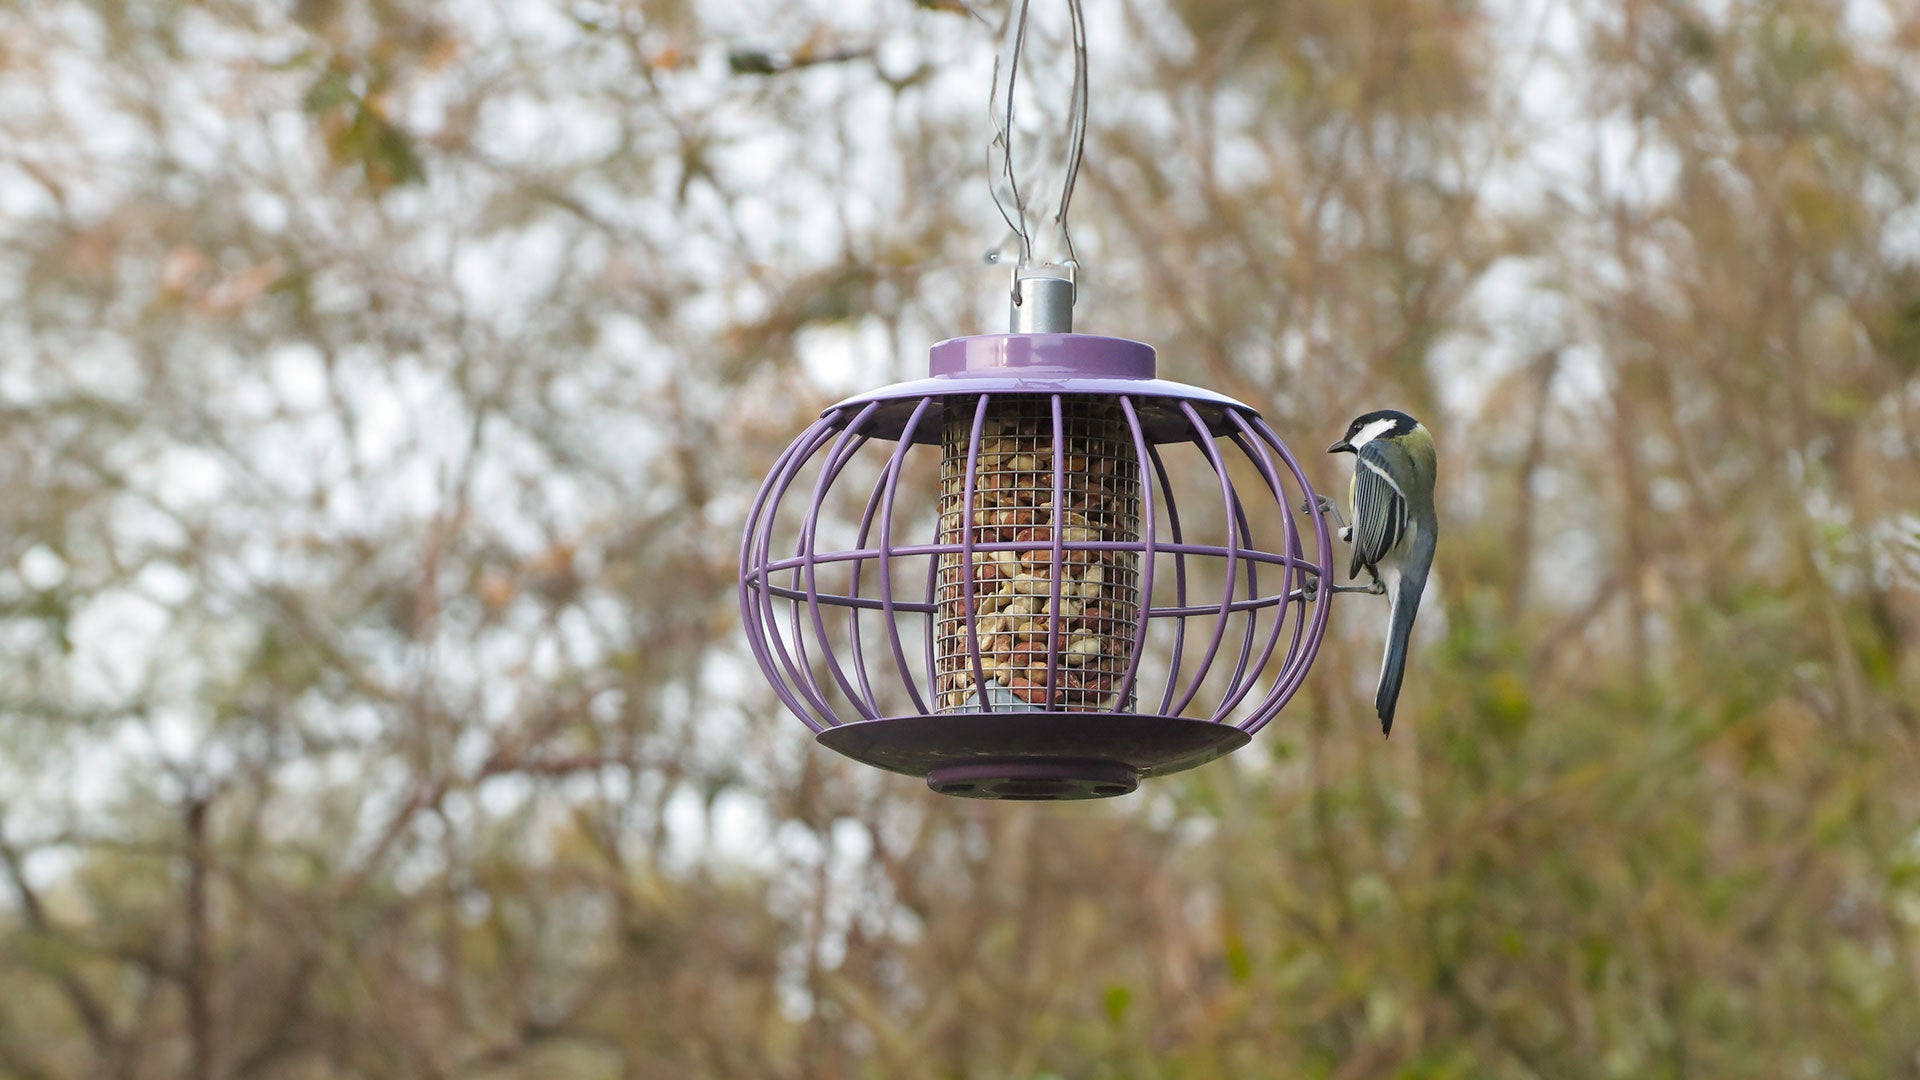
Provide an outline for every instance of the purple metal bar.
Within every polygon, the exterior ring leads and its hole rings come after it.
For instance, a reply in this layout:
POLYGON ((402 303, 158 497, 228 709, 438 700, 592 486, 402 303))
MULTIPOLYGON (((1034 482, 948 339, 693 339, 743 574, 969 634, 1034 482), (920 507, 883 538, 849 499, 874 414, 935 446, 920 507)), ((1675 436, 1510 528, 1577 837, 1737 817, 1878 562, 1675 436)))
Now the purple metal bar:
POLYGON ((1142 658, 1146 652, 1148 623, 1152 613, 1152 596, 1158 547, 1153 494, 1154 488, 1144 475, 1149 448, 1131 397, 1123 395, 1117 399, 1129 425, 1138 458, 1136 469, 1141 475, 1144 571, 1141 583, 1134 643, 1120 684, 1118 700, 1121 707, 1132 701, 1142 658))
MULTIPOLYGON (((1264 447, 1256 441, 1249 442, 1247 421, 1237 410, 1230 416, 1238 429, 1232 440, 1255 464, 1282 512, 1286 535, 1292 544, 1295 535, 1286 488, 1264 447)), ((1275 598, 1279 603, 1272 628, 1258 660, 1249 670, 1250 674, 1241 695, 1221 710, 1223 716, 1238 708, 1246 693, 1257 683, 1259 674, 1264 672, 1288 623, 1288 613, 1296 586, 1297 568, 1290 558, 1287 563, 1281 591, 1275 598)), ((1296 642, 1304 618, 1294 620, 1296 642)), ((1290 647, 1287 654, 1291 656, 1294 650, 1290 647)))
MULTIPOLYGON (((1241 646, 1220 704, 1215 708, 1212 719, 1220 722, 1230 715, 1258 679, 1259 671, 1248 666, 1258 628, 1258 609, 1247 609, 1248 613, 1241 646)), ((1228 524, 1229 534, 1239 557, 1247 560, 1247 599, 1254 600, 1259 598, 1258 570, 1261 560, 1247 557, 1254 552, 1252 532, 1243 500, 1235 489, 1231 502, 1231 519, 1228 524)), ((1228 612, 1221 615, 1222 630, 1229 617, 1228 612)), ((1229 612, 1236 607, 1238 603, 1229 605, 1229 612)))
MULTIPOLYGON (((852 666, 868 709, 878 716, 879 706, 868 675, 859 617, 866 607, 856 604, 828 604, 847 610, 848 643, 852 666)), ((855 547, 865 547, 875 514, 881 505, 887 474, 885 470, 867 499, 855 541, 855 547)), ((847 599, 860 599, 861 581, 867 560, 852 560, 847 599)), ((878 551, 882 575, 886 570, 887 550, 883 543, 878 551)), ((827 600, 833 594, 819 594, 818 600, 827 600)), ((812 564, 816 566, 829 560, 813 559, 812 564)), ((896 449, 910 445, 904 441, 895 445, 896 449)))
MULTIPOLYGON (((1312 510, 1311 514, 1316 526, 1316 550, 1318 562, 1315 582, 1328 587, 1316 589, 1313 605, 1314 617, 1307 641, 1292 670, 1284 694, 1273 712, 1274 716, 1302 683, 1324 638, 1325 625, 1331 612, 1334 550, 1330 540, 1325 516, 1318 506, 1317 497, 1290 453, 1272 432, 1262 425, 1263 439, 1272 443, 1279 451, 1299 480, 1312 510)), ((1297 541, 1294 548, 1295 557, 1304 557, 1297 541)), ((1302 619, 1304 623, 1305 611, 1303 606, 1302 619)))
MULTIPOLYGON (((1211 667, 1223 641, 1228 619, 1227 611, 1232 602, 1239 571, 1239 552, 1237 543, 1228 547, 1226 570, 1226 582, 1218 617, 1207 648, 1192 682, 1171 715, 1182 715, 1198 692, 1207 672, 1211 667)), ((1219 477, 1229 537, 1233 537, 1232 514, 1234 489, 1206 426, 1188 403, 1182 402, 1180 408, 1194 426, 1195 440, 1219 477)))
POLYGON ((987 688, 977 635, 977 615, 975 604, 974 532, 975 528, 975 485, 981 440, 991 395, 982 394, 979 398, 971 428, 963 490, 962 515, 962 575, 963 625, 965 633, 965 645, 974 675, 975 696, 982 711, 990 713, 994 710, 987 688))
MULTIPOLYGON (((1148 453, 1165 498, 1173 544, 1169 546, 1175 556, 1175 607, 1185 609, 1187 598, 1185 552, 1179 549, 1184 545, 1177 504, 1174 499, 1167 471, 1157 448, 1149 444, 1148 453)), ((1182 661, 1186 632, 1186 616, 1174 616, 1176 630, 1163 698, 1158 711, 1162 715, 1169 715, 1182 661)))
MULTIPOLYGON (((877 598, 853 596, 831 593, 817 593, 818 601, 830 607, 875 612, 882 608, 882 602, 877 598)), ((1228 610, 1233 613, 1258 610, 1289 602, 1298 598, 1268 593, 1260 597, 1233 601, 1228 610)), ((1221 609, 1217 603, 1155 609, 1155 617, 1194 617, 1218 613, 1221 609)), ((918 614, 936 613, 937 604, 895 601, 894 610, 918 614)), ((802 601, 808 599, 805 590, 771 586, 772 594, 783 599, 802 601)), ((1225 548, 1210 548, 1208 553, 1224 555, 1225 548)))
MULTIPOLYGON (((925 560, 926 568, 925 607, 926 617, 923 621, 924 661, 928 687, 938 703, 940 690, 936 658, 936 640, 938 629, 937 583, 939 568, 938 555, 930 553, 925 560)), ((940 546, 942 528, 939 498, 936 494, 935 512, 932 517, 934 547, 940 546)))
MULTIPOLYGON (((790 590, 773 583, 760 584, 768 574, 836 561, 880 560, 915 555, 960 552, 963 545, 927 544, 861 548, 836 552, 811 552, 791 558, 771 561, 747 575, 756 591, 765 588, 778 598, 806 600, 808 595, 803 589, 790 590)), ((1276 555, 1245 546, 1246 525, 1237 544, 1239 559, 1251 563, 1270 563, 1293 574, 1318 576, 1320 570, 1299 557, 1276 555)), ((1158 539, 1156 521, 1154 540, 1155 551, 1223 558, 1231 553, 1228 547, 1200 544, 1161 544, 1158 539)), ((1123 541, 1062 541, 1062 550, 1119 551, 1143 550, 1144 545, 1123 541)), ((881 607, 879 603, 869 598, 820 592, 816 582, 814 597, 820 602, 835 606, 851 606, 869 610, 881 607)), ((1195 616, 1220 611, 1219 605, 1183 605, 1150 609, 1155 617, 1195 616)), ((973 545, 975 554, 996 550, 1018 550, 1031 545, 1024 542, 1008 541, 973 545)), ((1227 610, 1236 612, 1270 606, 1269 598, 1233 602, 1227 610)), ((932 610, 932 603, 908 604, 895 600, 896 609, 924 615, 932 610)), ((1151 506, 1156 485, 1146 485, 1145 502, 1151 506)), ((1265 453, 1261 446, 1254 446, 1255 454, 1265 453)), ((1265 477, 1272 491, 1273 476, 1265 477)))
MULTIPOLYGON (((771 582, 769 573, 754 566, 764 564, 764 559, 756 558, 756 544, 761 516, 767 509, 775 478, 781 475, 813 432, 831 430, 831 422, 823 419, 811 427, 783 451, 770 471, 768 480, 760 486, 748 515, 748 526, 743 535, 740 576, 742 583, 739 597, 743 622, 755 660, 766 674, 776 694, 787 707, 804 721, 808 720, 807 710, 775 669, 765 634, 765 626, 756 609, 765 598, 771 582)), ((769 512, 769 533, 773 518, 769 512)))
MULTIPOLYGON (((878 598, 822 592, 817 594, 817 601, 830 607, 863 611, 880 611, 886 605, 878 598)), ((937 605, 931 601, 926 603, 895 600, 892 606, 895 611, 922 615, 935 612, 937 605)), ((802 589, 789 589, 779 586, 772 586, 771 591, 780 598, 802 602, 806 601, 808 594, 802 589)))
MULTIPOLYGON (((876 514, 885 506, 881 529, 882 537, 878 552, 883 610, 891 607, 890 533, 891 493, 903 458, 912 445, 911 431, 928 404, 923 400, 910 420, 907 434, 898 443, 865 505, 855 542, 856 549, 864 549, 876 514)), ((870 604, 835 604, 848 610, 848 642, 852 665, 869 712, 877 717, 880 709, 869 675, 860 623, 860 611, 870 609, 870 604)), ((847 599, 860 599, 860 584, 866 560, 853 560, 847 599)), ((901 676, 910 694, 918 701, 917 688, 902 666, 901 676)), ((889 621, 886 636, 898 653, 898 637, 889 621)), ((833 560, 815 558, 810 561, 815 565, 833 560)))
POLYGON ((1305 497, 1307 506, 1315 526, 1319 590, 1314 602, 1312 622, 1298 653, 1292 654, 1281 682, 1270 694, 1266 706, 1239 726, 1252 735, 1273 720, 1297 690, 1311 666, 1322 641, 1331 604, 1327 602, 1328 588, 1333 582, 1331 541, 1324 514, 1320 511, 1315 493, 1294 456, 1264 422, 1253 426, 1261 440, 1270 446, 1288 466, 1305 497))
MULTIPOLYGON (((805 709, 796 710, 809 727, 817 732, 836 722, 833 711, 816 691, 786 647, 773 609, 772 574, 770 570, 762 581, 761 600, 764 630, 768 631, 767 640, 790 688, 808 703, 821 718, 817 723, 805 709)), ((758 541, 759 561, 764 565, 771 548, 780 503, 800 471, 818 448, 833 438, 836 425, 833 418, 824 418, 812 427, 794 445, 795 453, 786 460, 784 469, 770 476, 767 487, 772 494, 767 506, 765 527, 758 541)), ((796 637, 798 604, 793 605, 796 637)), ((793 574, 797 587, 800 573, 796 565, 793 574)))
MULTIPOLYGON (((1069 541, 1064 546, 1067 551, 1111 552, 1136 552, 1142 550, 1140 543, 1124 541, 1069 541)), ((877 547, 817 553, 810 560, 821 564, 837 562, 878 559, 886 552, 877 547)), ((1204 544, 1169 543, 1158 545, 1161 552, 1225 558, 1229 551, 1228 546, 1204 544)), ((1303 572, 1313 572, 1313 566, 1287 556, 1244 547, 1239 551, 1243 559, 1283 567, 1298 562, 1303 572)), ((933 554, 951 554, 963 552, 962 544, 900 545, 891 550, 894 557, 933 554)), ((974 544, 975 553, 1005 550, 1032 550, 1032 543, 1020 541, 994 541, 974 544)), ((761 569, 772 571, 789 570, 808 561, 796 556, 767 563, 761 569)))
MULTIPOLYGON (((894 452, 884 484, 885 490, 881 520, 880 545, 881 553, 881 597, 883 617, 897 670, 917 710, 922 714, 930 712, 907 668, 907 663, 897 626, 891 580, 892 524, 896 491, 907 451, 913 444, 913 435, 931 403, 924 398, 916 407, 894 452)), ((938 688, 937 679, 929 683, 929 690, 937 696, 938 688)), ((928 613, 934 610, 929 602, 928 613)))
MULTIPOLYGON (((835 722, 834 713, 811 679, 799 627, 800 603, 794 602, 787 604, 789 634, 783 634, 772 604, 773 579, 770 574, 763 597, 767 629, 788 681, 827 726, 835 722), (794 655, 789 655, 787 648, 790 635, 794 645, 794 655)), ((803 452, 795 457, 782 477, 770 507, 770 514, 776 514, 790 487, 818 450, 833 439, 836 428, 832 426, 818 426, 818 436, 809 440, 803 452)), ((777 517, 770 516, 762 539, 763 557, 771 552, 777 517)), ((801 581, 801 569, 797 563, 791 572, 792 589, 797 591, 801 581)))
POLYGON ((1066 436, 1061 397, 1057 392, 1050 397, 1053 445, 1051 537, 1050 602, 1048 609, 1048 656, 1045 689, 1045 709, 1054 710, 1059 662, 1059 636, 1064 617, 1061 604, 1064 573, 1064 544, 1066 501, 1064 470, 1066 436))
POLYGON ((1301 559, 1298 532, 1293 523, 1291 505, 1285 486, 1263 442, 1253 435, 1252 428, 1245 418, 1235 414, 1234 421, 1242 430, 1233 437, 1247 454, 1259 464, 1263 478, 1274 493, 1282 512, 1288 560, 1283 596, 1286 603, 1276 614, 1275 626, 1255 670, 1264 672, 1281 633, 1288 625, 1287 612, 1297 600, 1303 606, 1299 615, 1291 620, 1292 633, 1287 648, 1287 661, 1249 720, 1260 715, 1268 706, 1284 682, 1298 653, 1301 638, 1306 626, 1305 593, 1300 584, 1310 572, 1318 579, 1317 570, 1308 568, 1301 559))
POLYGON ((817 598, 817 563, 813 556, 821 509, 827 492, 856 452, 867 443, 867 437, 860 433, 863 422, 879 407, 876 402, 865 407, 860 415, 844 429, 830 452, 815 487, 809 509, 802 526, 800 549, 795 553, 804 559, 804 574, 812 623, 832 676, 863 718, 872 719, 878 716, 877 709, 870 709, 846 674, 833 648, 817 598))

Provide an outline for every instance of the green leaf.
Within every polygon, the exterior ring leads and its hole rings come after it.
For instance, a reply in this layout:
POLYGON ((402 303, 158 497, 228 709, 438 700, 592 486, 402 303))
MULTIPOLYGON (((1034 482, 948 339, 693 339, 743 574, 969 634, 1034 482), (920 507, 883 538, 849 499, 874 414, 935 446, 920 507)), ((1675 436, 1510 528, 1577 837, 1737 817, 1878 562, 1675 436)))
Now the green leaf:
POLYGON ((356 98, 352 90, 347 73, 337 68, 329 68, 309 89, 303 98, 303 108, 310 113, 324 113, 352 103, 356 98))
POLYGON ((1229 932, 1225 944, 1225 958, 1230 976, 1235 982, 1246 982, 1252 975, 1252 961, 1244 941, 1237 933, 1229 932))

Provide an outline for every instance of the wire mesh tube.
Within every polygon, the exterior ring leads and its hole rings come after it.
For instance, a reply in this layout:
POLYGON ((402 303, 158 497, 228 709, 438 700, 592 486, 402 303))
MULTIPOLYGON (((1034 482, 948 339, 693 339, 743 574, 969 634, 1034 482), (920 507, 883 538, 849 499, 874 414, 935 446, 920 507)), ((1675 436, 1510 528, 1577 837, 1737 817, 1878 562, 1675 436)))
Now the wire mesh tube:
POLYGON ((998 710, 1133 711, 1133 695, 1122 701, 1117 689, 1134 644, 1140 602, 1138 551, 1104 550, 1103 545, 1133 544, 1140 538, 1140 469, 1130 428, 1117 404, 1102 398, 1009 395, 990 398, 981 417, 978 398, 952 401, 943 428, 936 640, 939 712, 978 711, 983 684, 987 707, 998 710), (965 510, 971 477, 971 524, 965 510))

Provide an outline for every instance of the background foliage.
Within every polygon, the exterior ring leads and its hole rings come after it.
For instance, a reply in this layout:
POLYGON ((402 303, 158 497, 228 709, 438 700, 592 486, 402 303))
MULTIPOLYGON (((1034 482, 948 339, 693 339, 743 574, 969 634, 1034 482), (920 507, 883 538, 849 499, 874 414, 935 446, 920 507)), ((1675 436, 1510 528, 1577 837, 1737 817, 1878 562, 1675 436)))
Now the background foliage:
POLYGON ((1380 617, 1346 606, 1307 689, 1269 733, 1235 758, 1105 805, 1031 806, 950 801, 814 750, 743 660, 730 589, 745 500, 784 440, 840 394, 919 371, 932 339, 997 328, 983 164, 990 31, 944 0, 424 4, 403 0, 24 3, 0 21, 0 1075, 24 1077, 1914 1077, 1920 1075, 1920 15, 1895 2, 1093 0, 1096 102, 1075 227, 1089 270, 1081 327, 1155 341, 1166 373, 1248 399, 1306 451, 1365 408, 1398 403, 1429 421, 1442 445, 1446 542, 1399 727, 1383 744, 1368 709, 1380 617))

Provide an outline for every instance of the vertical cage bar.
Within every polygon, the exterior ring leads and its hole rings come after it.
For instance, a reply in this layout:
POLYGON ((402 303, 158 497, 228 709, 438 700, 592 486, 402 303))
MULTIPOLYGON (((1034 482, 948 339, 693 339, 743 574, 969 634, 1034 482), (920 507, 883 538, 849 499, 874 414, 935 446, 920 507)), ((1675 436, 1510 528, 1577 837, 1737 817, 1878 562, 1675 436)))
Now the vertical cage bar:
MULTIPOLYGON (((1174 639, 1165 679, 1164 690, 1159 710, 1163 716, 1170 713, 1183 658, 1187 617, 1183 612, 1187 604, 1187 582, 1185 544, 1178 507, 1164 461, 1156 446, 1148 444, 1148 454, 1168 517, 1170 540, 1175 549, 1173 554, 1175 598, 1174 613, 1170 616, 1174 622, 1174 639)), ((1146 601, 1150 606, 1153 600, 1149 596, 1146 601)))
MULTIPOLYGON (((1317 505, 1315 492, 1295 457, 1271 429, 1257 418, 1251 426, 1260 441, 1280 457, 1305 498, 1306 509, 1314 527, 1316 561, 1313 565, 1314 580, 1318 588, 1317 599, 1306 606, 1313 609, 1303 642, 1298 630, 1279 681, 1256 712, 1238 726, 1251 734, 1256 733, 1275 718, 1297 691, 1317 655, 1331 608, 1327 590, 1333 583, 1333 566, 1330 531, 1324 514, 1317 505)), ((1297 530, 1292 526, 1290 513, 1287 530, 1288 557, 1298 563, 1304 560, 1297 530)), ((1306 610, 1303 606, 1301 623, 1308 623, 1306 610)))
MULTIPOLYGON (((1049 553, 1049 599, 1044 611, 1046 627, 1046 663, 1043 698, 1050 705, 1058 700, 1061 630, 1065 622, 1062 591, 1067 575, 1056 571, 1064 565, 1065 528, 1054 528, 1050 530, 1051 546, 1049 553)), ((1062 395, 1055 394, 1050 397, 1050 431, 1052 436, 1051 469, 1051 490, 1056 493, 1065 491, 1065 467, 1067 440, 1063 419, 1062 395)))
MULTIPOLYGON (((877 402, 868 404, 842 432, 827 457, 802 524, 800 541, 795 554, 801 560, 807 609, 821 652, 836 683, 863 718, 872 719, 878 714, 860 695, 841 663, 826 625, 818 582, 817 541, 826 494, 848 464, 870 438, 865 432, 866 423, 879 406, 877 402)), ((804 636, 795 625, 796 645, 805 664, 804 636)))
MULTIPOLYGON (((818 692, 808 673, 808 662, 799 625, 800 601, 784 599, 791 617, 792 653, 786 646, 787 637, 780 632, 780 616, 776 614, 773 571, 764 570, 759 573, 758 616, 770 654, 775 659, 786 686, 803 698, 817 719, 805 710, 796 710, 815 732, 837 723, 833 707, 818 692)), ((765 520, 755 519, 761 530, 755 540, 755 563, 763 568, 772 560, 772 547, 783 499, 817 449, 833 440, 840 413, 836 412, 818 422, 794 444, 791 453, 766 483, 765 520)), ((800 570, 797 565, 789 573, 794 591, 800 585, 800 570)))
POLYGON ((779 456, 757 495, 748 516, 749 525, 742 544, 740 605, 752 652, 779 698, 816 733, 831 723, 831 712, 826 713, 827 721, 817 720, 795 690, 794 669, 780 637, 773 605, 772 576, 767 567, 780 501, 802 464, 818 445, 832 437, 832 415, 815 423, 779 456))
POLYGON ((1180 715, 1197 695, 1219 652, 1228 623, 1233 597, 1238 582, 1241 567, 1240 546, 1234 528, 1236 496, 1232 483, 1206 424, 1189 403, 1182 401, 1179 409, 1193 427, 1193 440, 1206 457, 1218 478, 1222 502, 1222 513, 1228 530, 1229 542, 1226 547, 1225 578, 1218 615, 1213 618, 1213 630, 1193 680, 1170 715, 1180 715))
MULTIPOLYGON (((957 565, 960 569, 962 608, 960 618, 965 646, 960 666, 969 668, 976 686, 985 686, 981 650, 974 645, 978 638, 978 610, 975 602, 976 576, 974 554, 975 532, 970 528, 961 529, 961 548, 957 565)), ((986 423, 991 399, 987 394, 978 399, 965 444, 962 490, 960 513, 963 521, 971 521, 978 514, 976 501, 980 494, 977 478, 982 431, 986 423)), ((942 519, 945 515, 947 461, 960 424, 950 423, 943 439, 942 519)), ((994 710, 990 695, 982 693, 979 700, 980 707, 987 712, 994 710)))
MULTIPOLYGON (((1142 502, 1139 519, 1144 530, 1141 554, 1142 576, 1139 585, 1140 604, 1136 605, 1135 646, 1131 649, 1116 693, 1122 701, 1133 703, 1136 699, 1136 687, 1147 638, 1148 625, 1151 614, 1156 566, 1158 532, 1154 499, 1155 485, 1149 482, 1139 484, 1142 502)), ((1149 459, 1149 446, 1132 398, 1124 395, 1118 399, 1136 455, 1136 462, 1149 459)))
POLYGON ((1259 657, 1247 671, 1247 680, 1240 692, 1222 703, 1215 718, 1223 720, 1235 710, 1267 666, 1289 621, 1293 623, 1293 642, 1288 651, 1289 657, 1297 647, 1304 616, 1288 619, 1294 607, 1293 597, 1301 576, 1295 527, 1285 485, 1264 446, 1258 442, 1244 417, 1235 410, 1228 415, 1238 430, 1231 439, 1254 463, 1281 512, 1284 535, 1288 540, 1281 553, 1287 560, 1278 602, 1275 606, 1274 624, 1259 657))
POLYGON ((895 498, 905 459, 914 442, 914 436, 933 399, 923 397, 915 407, 900 436, 884 480, 879 534, 882 620, 898 674, 917 710, 922 713, 928 712, 927 704, 909 670, 898 626, 892 583, 893 534, 892 525, 895 509, 895 498))

